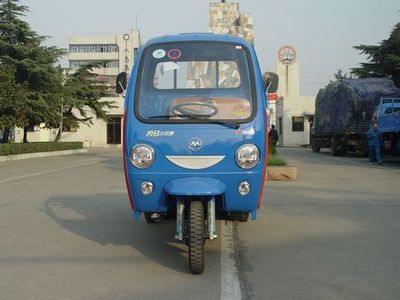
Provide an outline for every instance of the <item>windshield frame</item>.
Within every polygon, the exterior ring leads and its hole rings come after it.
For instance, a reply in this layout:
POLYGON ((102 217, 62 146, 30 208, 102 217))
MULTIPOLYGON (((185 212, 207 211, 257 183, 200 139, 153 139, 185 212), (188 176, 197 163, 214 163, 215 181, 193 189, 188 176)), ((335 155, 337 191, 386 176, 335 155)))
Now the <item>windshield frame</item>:
MULTIPOLYGON (((143 49, 140 59, 135 85, 134 104, 134 112, 136 119, 143 123, 152 124, 212 124, 210 120, 215 121, 242 124, 248 123, 254 119, 257 113, 257 92, 254 71, 254 62, 247 46, 244 44, 236 42, 218 41, 193 40, 191 41, 187 41, 165 42, 152 44, 143 49), (152 55, 148 53, 152 47, 159 47, 176 44, 199 44, 197 43, 206 44, 216 44, 233 46, 232 45, 241 46, 245 53, 246 63, 249 75, 248 81, 249 79, 251 98, 249 101, 251 105, 251 112, 249 117, 244 119, 207 119, 191 118, 173 119, 169 118, 161 119, 157 119, 145 118, 139 114, 139 96, 144 64, 146 55, 152 55)), ((219 90, 229 91, 237 89, 237 88, 220 88, 219 90)), ((213 90, 212 88, 208 89, 202 89, 183 89, 184 91, 197 90, 213 90)), ((182 91, 182 89, 172 89, 166 91, 173 91, 175 90, 182 91)), ((242 84, 242 81, 241 84, 238 88, 240 88, 242 84)))

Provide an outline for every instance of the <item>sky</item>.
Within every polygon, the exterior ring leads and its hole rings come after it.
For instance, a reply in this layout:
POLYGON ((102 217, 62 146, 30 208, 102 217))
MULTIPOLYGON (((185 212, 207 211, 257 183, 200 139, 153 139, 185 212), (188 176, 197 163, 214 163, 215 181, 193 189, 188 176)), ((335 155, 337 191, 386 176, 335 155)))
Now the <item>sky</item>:
MULTIPOLYGON (((394 0, 242 0, 230 1, 226 2, 239 2, 241 12, 252 13, 254 20, 255 46, 262 71, 275 71, 278 49, 286 44, 296 48, 298 61, 300 65, 300 94, 306 96, 313 96, 333 78, 333 74, 341 69, 345 72, 361 63, 366 61, 366 56, 360 54, 353 46, 362 44, 375 45, 388 38, 395 24, 400 23, 400 0, 394 0)), ((131 28, 139 27, 143 43, 153 37, 184 32, 208 32, 208 11, 209 3, 219 1, 194 0, 67 0, 21 0, 20 3, 30 7, 25 19, 37 33, 50 37, 45 43, 67 49, 69 36, 104 36, 127 32, 131 28)))

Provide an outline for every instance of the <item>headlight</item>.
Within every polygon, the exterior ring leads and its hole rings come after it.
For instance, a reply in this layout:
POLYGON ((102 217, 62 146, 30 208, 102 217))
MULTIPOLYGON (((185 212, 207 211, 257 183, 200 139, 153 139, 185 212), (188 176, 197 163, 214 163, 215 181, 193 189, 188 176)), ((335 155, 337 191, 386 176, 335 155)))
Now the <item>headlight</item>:
POLYGON ((142 169, 144 169, 148 168, 153 164, 154 160, 154 155, 155 157, 154 151, 150 146, 142 144, 137 144, 139 145, 134 146, 131 152, 131 158, 130 156, 131 161, 135 167, 142 169))
POLYGON ((251 144, 243 144, 236 152, 236 161, 238 165, 242 168, 247 169, 253 168, 259 161, 259 151, 257 147, 255 145, 251 144))

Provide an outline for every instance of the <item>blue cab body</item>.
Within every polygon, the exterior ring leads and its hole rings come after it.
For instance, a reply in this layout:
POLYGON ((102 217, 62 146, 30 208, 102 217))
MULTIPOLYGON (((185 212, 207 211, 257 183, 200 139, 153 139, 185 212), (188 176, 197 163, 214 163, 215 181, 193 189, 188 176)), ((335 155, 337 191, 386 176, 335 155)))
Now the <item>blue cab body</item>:
POLYGON ((386 149, 393 153, 400 154, 400 98, 396 95, 398 97, 389 97, 389 96, 381 98, 379 106, 376 107, 375 113, 376 119, 378 122, 380 131, 382 134, 382 138, 386 149))
POLYGON ((380 104, 376 110, 377 120, 379 124, 380 129, 382 133, 391 133, 400 134, 400 98, 390 97, 381 97, 380 104))
POLYGON ((239 212, 250 213, 254 220, 262 199, 267 155, 267 140, 265 86, 253 46, 241 38, 225 35, 203 34, 180 34, 151 39, 141 47, 136 58, 125 95, 125 105, 123 139, 123 151, 126 182, 134 215, 138 217, 142 213, 168 213, 175 210, 177 199, 190 199, 196 197, 205 201, 210 197, 214 198, 218 216, 224 219, 227 213, 239 212), (257 161, 254 167, 244 168, 238 164, 237 152, 240 147, 249 144, 258 149, 257 161), (132 161, 133 149, 139 145, 144 145, 152 150, 151 166, 144 168, 135 166, 132 161), (241 195, 237 186, 244 182, 248 183, 247 195, 241 195), (141 188, 144 183, 151 183, 152 187, 151 193, 145 195, 141 188), (211 85, 207 85, 206 81, 211 81, 211 85))

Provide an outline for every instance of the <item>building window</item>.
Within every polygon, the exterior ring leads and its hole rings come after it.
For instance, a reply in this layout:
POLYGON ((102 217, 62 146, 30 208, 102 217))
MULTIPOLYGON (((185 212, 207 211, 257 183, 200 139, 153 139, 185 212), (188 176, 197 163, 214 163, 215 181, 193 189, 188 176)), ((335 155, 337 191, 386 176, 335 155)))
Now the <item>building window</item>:
POLYGON ((116 83, 116 76, 108 75, 96 76, 95 81, 100 84, 108 85, 112 85, 110 86, 114 87, 116 83))
MULTIPOLYGON (((70 68, 78 68, 84 65, 96 63, 99 61, 97 60, 70 60, 69 62, 70 68)), ((117 60, 113 60, 109 61, 102 61, 102 67, 105 68, 118 68, 119 66, 119 61, 117 60)))
POLYGON ((292 131, 295 132, 304 132, 304 117, 292 117, 292 131))
POLYGON ((278 131, 279 135, 282 135, 283 134, 282 130, 283 132, 282 128, 283 129, 282 117, 279 117, 278 122, 279 122, 278 127, 278 131))
POLYGON ((75 53, 94 53, 113 52, 119 52, 119 50, 118 45, 114 44, 70 44, 69 48, 70 52, 75 53))
POLYGON ((101 87, 101 91, 102 97, 118 97, 118 94, 115 92, 116 76, 97 76, 95 79, 97 85, 101 87))
POLYGON ((77 132, 77 127, 67 125, 63 125, 63 130, 61 131, 66 132, 77 132))

